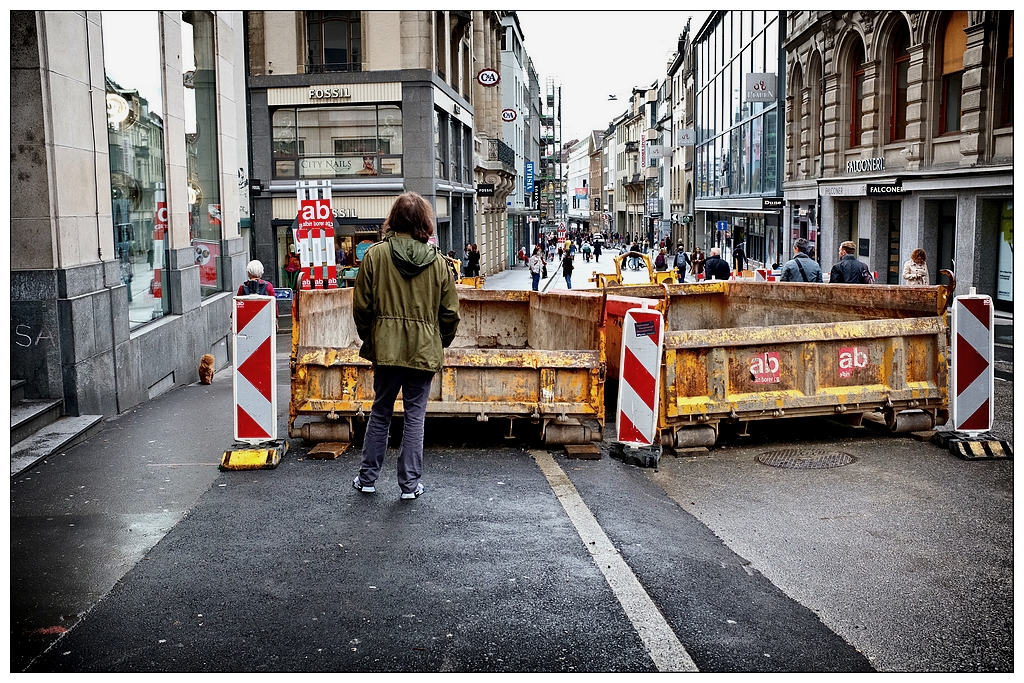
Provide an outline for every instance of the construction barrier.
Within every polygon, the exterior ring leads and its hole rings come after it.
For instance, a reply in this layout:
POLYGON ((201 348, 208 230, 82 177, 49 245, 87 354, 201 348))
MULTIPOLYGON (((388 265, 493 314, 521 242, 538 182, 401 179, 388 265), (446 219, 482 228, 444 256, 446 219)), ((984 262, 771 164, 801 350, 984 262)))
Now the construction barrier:
MULTIPOLYGON (((426 419, 465 417, 483 421, 509 418, 509 432, 515 419, 525 419, 536 425, 541 442, 552 444, 581 444, 602 440, 605 414, 604 389, 606 362, 602 325, 604 296, 598 292, 562 292, 546 294, 529 291, 487 290, 458 286, 461 322, 455 340, 444 352, 443 368, 434 378, 427 405, 426 419)), ((289 436, 315 442, 350 442, 357 427, 369 416, 373 400, 373 371, 371 363, 359 356, 360 342, 353 319, 353 288, 331 290, 298 290, 292 345, 291 401, 289 408, 289 436)), ((400 416, 404 409, 400 400, 394 411, 400 416)))
POLYGON ((656 444, 661 360, 663 337, 663 318, 661 312, 648 308, 627 310, 624 317, 620 363, 621 370, 616 413, 616 433, 618 442, 643 446, 656 444))
POLYGON ((276 440, 277 428, 276 345, 275 341, 276 303, 275 297, 253 295, 234 297, 233 333, 234 385, 234 437, 237 442, 255 444, 276 440))
POLYGON ((994 417, 994 374, 993 370, 994 348, 994 312, 990 296, 975 295, 972 287, 972 295, 955 297, 951 310, 952 326, 952 361, 951 400, 953 429, 970 434, 982 433, 991 429, 994 417))
MULTIPOLYGON (((945 310, 949 292, 943 284, 933 288, 868 285, 822 286, 817 284, 726 281, 656 286, 626 286, 607 289, 606 349, 610 358, 619 357, 626 332, 622 315, 645 298, 666 316, 658 425, 661 444, 676 447, 712 445, 717 439, 719 424, 805 416, 833 416, 857 424, 865 413, 883 412, 887 425, 895 432, 929 429, 948 420, 947 348, 945 310)), ((625 368, 611 367, 610 375, 617 379, 625 368)))

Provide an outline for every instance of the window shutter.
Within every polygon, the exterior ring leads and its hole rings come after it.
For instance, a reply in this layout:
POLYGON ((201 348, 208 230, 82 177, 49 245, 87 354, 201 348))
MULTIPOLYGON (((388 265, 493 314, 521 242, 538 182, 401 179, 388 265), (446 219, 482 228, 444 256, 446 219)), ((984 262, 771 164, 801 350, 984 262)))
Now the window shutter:
POLYGON ((964 54, 966 50, 966 35, 965 30, 968 24, 968 16, 966 11, 956 11, 951 13, 946 25, 943 48, 943 75, 958 72, 964 70, 964 54))

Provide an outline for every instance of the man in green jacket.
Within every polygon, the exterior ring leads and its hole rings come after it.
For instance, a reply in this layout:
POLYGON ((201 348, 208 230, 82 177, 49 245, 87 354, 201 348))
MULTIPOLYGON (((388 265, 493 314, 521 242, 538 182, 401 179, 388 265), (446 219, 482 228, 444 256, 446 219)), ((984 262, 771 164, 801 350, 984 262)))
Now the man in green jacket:
POLYGON ((404 407, 404 430, 398 464, 398 479, 402 499, 414 499, 424 492, 421 481, 425 413, 433 375, 442 368, 444 350, 455 338, 459 321, 459 303, 452 271, 439 250, 427 241, 435 231, 431 205, 419 194, 408 192, 398 197, 385 223, 385 238, 365 251, 355 282, 353 316, 362 344, 359 355, 372 362, 374 369, 374 400, 364 439, 362 461, 359 474, 353 481, 353 487, 365 493, 373 493, 385 457, 391 420, 398 391, 402 391, 404 407))

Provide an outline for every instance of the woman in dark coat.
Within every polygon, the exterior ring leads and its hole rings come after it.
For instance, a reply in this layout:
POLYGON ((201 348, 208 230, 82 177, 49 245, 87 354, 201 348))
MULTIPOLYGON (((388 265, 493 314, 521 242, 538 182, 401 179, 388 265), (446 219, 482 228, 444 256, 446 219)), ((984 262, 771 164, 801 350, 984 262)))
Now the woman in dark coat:
POLYGON ((566 281, 567 287, 568 289, 572 289, 571 284, 571 275, 574 268, 573 259, 573 254, 566 252, 562 260, 563 275, 566 281))

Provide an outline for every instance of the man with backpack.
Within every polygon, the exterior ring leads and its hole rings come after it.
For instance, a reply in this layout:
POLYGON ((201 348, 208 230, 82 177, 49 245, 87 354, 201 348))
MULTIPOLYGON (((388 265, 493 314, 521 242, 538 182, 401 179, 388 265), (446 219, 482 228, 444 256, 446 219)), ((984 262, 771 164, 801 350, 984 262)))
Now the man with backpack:
POLYGON ((873 284, 873 279, 866 265, 855 256, 856 245, 851 241, 843 241, 840 246, 840 260, 832 268, 830 274, 830 283, 873 284))
POLYGON ((685 282, 686 274, 690 264, 689 256, 684 249, 682 241, 677 244, 677 249, 674 257, 674 261, 673 265, 677 272, 678 277, 677 282, 685 282))

